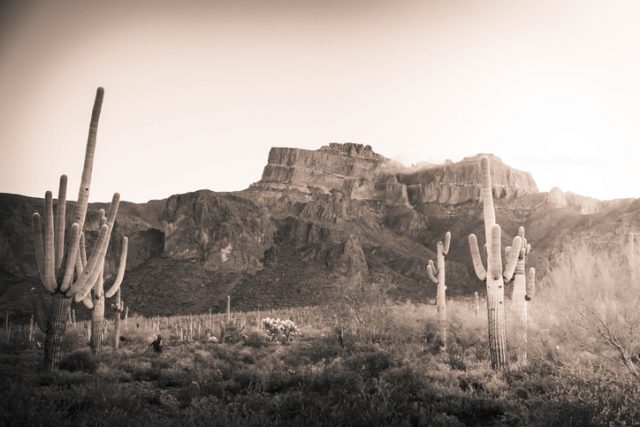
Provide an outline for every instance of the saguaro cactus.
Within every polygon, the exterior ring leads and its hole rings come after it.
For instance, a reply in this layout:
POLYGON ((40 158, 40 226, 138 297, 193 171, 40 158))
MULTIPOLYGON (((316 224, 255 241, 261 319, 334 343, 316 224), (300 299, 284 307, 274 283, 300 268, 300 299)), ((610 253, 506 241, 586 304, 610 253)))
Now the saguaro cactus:
MULTIPOLYGON (((90 347, 93 354, 99 354, 102 349, 102 339, 104 323, 105 302, 105 298, 110 298, 119 292, 122 281, 124 277, 128 247, 128 239, 125 235, 122 240, 120 257, 118 270, 116 276, 111 284, 107 286, 109 290, 105 294, 104 265, 104 258, 100 266, 100 271, 90 292, 83 300, 84 305, 91 310, 91 330, 90 347)), ((85 267, 86 263, 86 254, 84 234, 82 234, 80 241, 80 261, 85 267)), ((107 223, 105 211, 100 209, 100 218, 101 226, 107 223)))
MULTIPOLYGON (((516 354, 518 362, 522 365, 526 364, 527 360, 528 326, 528 301, 533 297, 527 292, 528 286, 525 276, 525 271, 526 257, 531 250, 531 245, 527 243, 524 227, 520 226, 518 235, 522 240, 522 244, 518 256, 513 282, 513 288, 511 310, 511 315, 513 335, 515 339, 516 354)), ((535 270, 531 269, 529 281, 535 280, 535 270)))
POLYGON ((445 256, 448 253, 451 239, 451 234, 448 230, 445 235, 444 245, 441 240, 437 244, 437 260, 436 258, 437 267, 433 265, 433 260, 429 260, 427 267, 427 274, 430 280, 437 285, 437 294, 436 298, 438 317, 438 322, 441 340, 443 349, 446 349, 448 323, 447 325, 446 303, 445 267, 445 256))
POLYGON ((100 266, 106 254, 107 247, 119 205, 119 194, 115 193, 112 200, 106 222, 101 228, 95 247, 86 263, 82 265, 79 259, 79 241, 86 217, 92 170, 96 144, 97 130, 104 92, 102 88, 98 88, 93 108, 79 193, 65 250, 65 220, 67 176, 61 176, 55 218, 51 191, 45 193, 43 228, 40 213, 34 213, 33 218, 34 241, 36 260, 41 281, 46 291, 52 295, 52 301, 49 308, 41 298, 34 298, 34 308, 39 325, 46 334, 44 350, 44 370, 57 370, 61 356, 61 343, 66 327, 66 316, 73 297, 77 302, 83 300, 95 282, 100 271, 100 266))
POLYGON ((121 289, 118 289, 115 296, 115 300, 113 304, 114 312, 114 341, 113 343, 115 351, 119 349, 120 340, 121 318, 121 314, 124 310, 124 302, 121 298, 121 289))
POLYGON ((506 265, 503 271, 501 252, 501 230, 499 225, 495 224, 495 216, 489 162, 488 157, 481 157, 481 197, 482 201, 487 253, 487 270, 483 265, 476 236, 472 233, 469 237, 469 243, 475 272, 479 279, 486 282, 486 294, 488 317, 488 329, 491 364, 492 368, 498 370, 507 368, 506 349, 504 298, 504 281, 510 281, 514 273, 518 255, 523 241, 518 235, 514 238, 511 251, 508 257, 506 265))

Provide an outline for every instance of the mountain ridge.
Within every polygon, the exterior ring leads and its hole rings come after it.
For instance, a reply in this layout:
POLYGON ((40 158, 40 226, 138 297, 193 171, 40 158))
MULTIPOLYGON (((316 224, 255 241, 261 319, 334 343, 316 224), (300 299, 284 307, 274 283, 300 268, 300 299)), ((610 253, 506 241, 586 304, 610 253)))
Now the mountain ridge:
MULTIPOLYGON (((317 150, 273 147, 261 180, 239 192, 200 190, 142 203, 122 202, 106 262, 106 275, 114 271, 121 236, 129 235, 129 257, 122 295, 133 311, 145 314, 174 314, 223 309, 228 294, 235 309, 247 309, 332 303, 339 299, 341 286, 357 273, 371 281, 391 283, 389 297, 399 300, 428 301, 436 292, 426 279, 426 263, 445 231, 450 230, 453 236, 447 267, 448 294, 465 295, 482 288, 473 275, 466 239, 471 231, 483 239, 479 185, 479 155, 415 170, 376 154, 369 145, 332 143, 317 150)), ((497 218, 503 229, 505 242, 516 233, 518 226, 524 225, 534 249, 529 261, 542 277, 567 242, 606 240, 614 250, 625 231, 640 230, 640 203, 636 198, 605 202, 559 191, 540 193, 531 174, 511 168, 491 155, 497 218)), ((31 229, 31 214, 42 209, 42 199, 0 193, 0 310, 10 310, 18 316, 30 313, 29 289, 37 284, 31 229)), ((92 245, 99 226, 98 210, 107 204, 91 203, 87 219, 87 241, 92 245)))

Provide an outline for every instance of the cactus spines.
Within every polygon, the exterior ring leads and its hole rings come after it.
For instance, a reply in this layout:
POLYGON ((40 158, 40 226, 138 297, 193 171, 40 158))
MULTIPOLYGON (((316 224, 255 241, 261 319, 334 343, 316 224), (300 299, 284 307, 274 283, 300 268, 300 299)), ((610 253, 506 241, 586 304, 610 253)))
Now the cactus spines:
POLYGON ((507 368, 504 300, 504 281, 511 279, 515 270, 517 258, 523 244, 521 236, 514 237, 507 261, 506 266, 503 270, 501 252, 501 227, 495 223, 495 212, 494 208, 489 160, 487 157, 482 157, 480 162, 481 170, 481 198, 483 205, 483 210, 487 255, 487 269, 483 266, 476 235, 471 234, 468 239, 475 272, 479 279, 486 282, 486 294, 488 318, 488 329, 491 364, 493 369, 499 370, 507 368))
MULTIPOLYGON (((47 320, 43 329, 45 333, 44 366, 45 370, 58 370, 61 353, 61 343, 66 327, 66 318, 72 297, 79 295, 81 299, 88 289, 86 283, 96 279, 99 272, 101 262, 106 254, 106 249, 117 210, 119 198, 117 193, 110 208, 110 224, 102 227, 99 242, 84 266, 78 266, 81 255, 78 250, 87 210, 92 168, 95 153, 97 129, 103 97, 103 88, 98 88, 93 108, 78 199, 75 208, 70 232, 68 236, 65 254, 65 228, 67 177, 63 175, 60 180, 55 216, 51 191, 45 194, 43 218, 36 212, 33 216, 34 242, 38 271, 43 287, 53 296, 50 307, 44 309, 47 320)), ((42 311, 43 303, 34 300, 34 311, 42 311)))
POLYGON ((446 294, 445 273, 445 256, 448 252, 450 244, 451 234, 447 231, 444 244, 441 241, 437 243, 437 260, 436 258, 437 268, 430 259, 427 268, 427 274, 430 280, 437 285, 437 291, 436 300, 438 316, 438 321, 442 346, 446 350, 447 336, 446 294))

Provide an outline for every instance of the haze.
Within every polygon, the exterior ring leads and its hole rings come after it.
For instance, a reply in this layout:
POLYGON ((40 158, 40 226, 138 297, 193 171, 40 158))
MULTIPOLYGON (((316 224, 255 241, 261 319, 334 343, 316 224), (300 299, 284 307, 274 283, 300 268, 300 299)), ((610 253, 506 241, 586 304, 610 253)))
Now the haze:
POLYGON ((92 102, 97 85, 106 91, 99 131, 91 201, 107 201, 116 190, 128 201, 143 201, 206 188, 217 191, 241 190, 259 179, 271 146, 285 146, 314 149, 332 142, 357 142, 371 145, 377 152, 406 164, 455 160, 481 152, 492 152, 514 167, 531 172, 542 192, 555 187, 602 199, 640 196, 639 150, 640 2, 542 1, 440 1, 424 2, 352 1, 216 1, 196 2, 60 1, 3 2, 0 27, 0 191, 42 197, 47 188, 56 192, 59 174, 69 174, 70 195, 76 196, 92 102))

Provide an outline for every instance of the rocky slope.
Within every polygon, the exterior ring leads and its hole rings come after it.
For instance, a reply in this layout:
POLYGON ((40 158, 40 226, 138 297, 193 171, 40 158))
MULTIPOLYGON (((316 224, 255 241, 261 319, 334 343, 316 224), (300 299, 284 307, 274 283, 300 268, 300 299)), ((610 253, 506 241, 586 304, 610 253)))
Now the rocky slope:
MULTIPOLYGON (((479 193, 479 156, 466 158, 459 162, 408 168, 378 155, 368 146, 349 144, 331 144, 315 151, 290 148, 272 148, 261 180, 242 192, 220 193, 202 190, 141 204, 123 203, 116 224, 105 271, 112 274, 121 236, 129 235, 129 254, 123 296, 133 310, 145 314, 171 314, 223 309, 227 295, 231 295, 235 309, 244 309, 330 303, 339 299, 341 288, 356 275, 391 285, 390 298, 423 301, 433 298, 436 288, 425 279, 425 264, 447 229, 453 236, 447 267, 448 294, 463 295, 483 288, 473 275, 466 238, 473 231, 484 241, 479 193)), ((603 243, 616 250, 628 230, 640 231, 640 200, 601 202, 555 189, 550 193, 539 193, 531 174, 505 166, 497 157, 490 156, 498 222, 503 226, 505 246, 520 225, 524 225, 534 249, 529 262, 541 276, 566 244, 579 240, 603 243)), ((27 316, 30 310, 28 292, 37 283, 30 224, 32 212, 42 209, 42 199, 0 193, 0 310, 10 310, 13 317, 27 316)), ((87 224, 89 244, 95 239, 99 224, 97 211, 105 204, 91 204, 87 224)))

